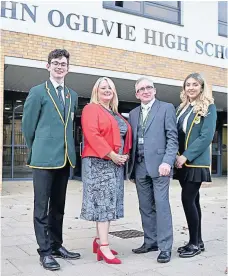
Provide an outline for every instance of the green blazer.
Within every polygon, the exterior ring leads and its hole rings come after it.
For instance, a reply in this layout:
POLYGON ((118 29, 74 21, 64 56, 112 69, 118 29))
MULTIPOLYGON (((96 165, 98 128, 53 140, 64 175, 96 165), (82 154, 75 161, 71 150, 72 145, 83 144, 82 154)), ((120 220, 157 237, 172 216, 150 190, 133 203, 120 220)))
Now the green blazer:
POLYGON ((50 80, 49 80, 44 83, 34 87, 30 91, 24 105, 22 124, 22 131, 27 145, 30 150, 27 163, 28 166, 33 168, 48 169, 56 169, 64 167, 68 159, 71 166, 75 168, 76 161, 75 144, 73 134, 73 125, 74 115, 77 109, 78 103, 78 96, 76 92, 64 86, 65 102, 65 112, 61 111, 60 102, 56 92, 50 80))
MULTIPOLYGON (((192 113, 189 117, 187 122, 187 126, 185 138, 185 150, 182 155, 183 155, 187 158, 187 162, 185 164, 186 167, 199 167, 203 168, 204 167, 209 168, 211 163, 210 145, 213 139, 216 127, 217 114, 215 105, 211 104, 209 107, 207 116, 203 117, 198 114, 192 113)), ((178 107, 177 116, 178 116, 181 110, 180 111, 178 107)))

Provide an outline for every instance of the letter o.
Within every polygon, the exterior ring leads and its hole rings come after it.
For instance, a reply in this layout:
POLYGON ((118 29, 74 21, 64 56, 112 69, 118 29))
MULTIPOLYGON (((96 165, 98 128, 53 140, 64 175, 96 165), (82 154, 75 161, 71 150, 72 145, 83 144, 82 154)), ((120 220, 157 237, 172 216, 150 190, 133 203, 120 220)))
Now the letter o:
POLYGON ((64 16, 60 11, 56 10, 51 10, 48 14, 48 20, 51 25, 55 27, 61 27, 64 23, 64 16), (54 24, 53 20, 53 16, 54 12, 57 12, 59 15, 59 24, 54 24))

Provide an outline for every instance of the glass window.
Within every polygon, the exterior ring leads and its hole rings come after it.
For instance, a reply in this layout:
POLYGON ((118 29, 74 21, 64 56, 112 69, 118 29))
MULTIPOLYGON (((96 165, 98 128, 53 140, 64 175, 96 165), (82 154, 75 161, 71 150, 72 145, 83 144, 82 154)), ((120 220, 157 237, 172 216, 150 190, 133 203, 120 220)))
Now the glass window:
POLYGON ((221 151, 222 155, 222 175, 227 175, 227 125, 225 126, 224 124, 222 131, 222 153, 221 151))
POLYGON ((3 145, 11 145, 12 143, 12 119, 13 115, 12 117, 12 112, 4 112, 3 117, 3 145))
POLYGON ((22 133, 22 114, 15 114, 14 123, 14 145, 22 145, 26 146, 25 140, 22 133))
POLYGON ((3 146, 3 169, 2 167, 3 174, 3 178, 12 178, 12 147, 7 147, 3 146))
POLYGON ((13 177, 16 178, 32 178, 32 169, 26 166, 26 164, 28 156, 29 151, 27 147, 21 146, 15 146, 14 151, 14 166, 13 177))
POLYGON ((150 15, 154 18, 161 19, 165 21, 173 22, 178 23, 179 17, 179 11, 177 10, 173 10, 167 9, 161 6, 153 5, 150 4, 152 3, 145 3, 144 7, 144 11, 145 15, 150 15))
POLYGON ((12 111, 12 101, 10 100, 5 100, 4 103, 4 111, 12 111))
POLYGON ((178 8, 179 3, 178 2, 180 1, 155 1, 157 2, 153 2, 151 3, 156 3, 161 5, 168 6, 176 8, 178 8))
POLYGON ((227 7, 228 9, 227 1, 218 1, 218 34, 222 36, 228 36, 227 19, 227 7))
POLYGON ((180 1, 104 1, 104 7, 107 8, 112 9, 145 17, 170 23, 179 24, 181 23, 181 10, 180 1))
POLYGON ((140 1, 119 1, 117 2, 121 2, 123 3, 122 7, 126 9, 140 12, 141 10, 141 5, 140 1))
POLYGON ((3 123, 3 178, 9 179, 20 178, 32 178, 32 170, 26 166, 26 163, 28 156, 29 151, 25 143, 24 138, 22 134, 22 120, 24 100, 25 97, 21 97, 18 92, 8 92, 4 94, 5 98, 4 104, 3 123), (7 99, 7 97, 13 98, 13 100, 7 99))

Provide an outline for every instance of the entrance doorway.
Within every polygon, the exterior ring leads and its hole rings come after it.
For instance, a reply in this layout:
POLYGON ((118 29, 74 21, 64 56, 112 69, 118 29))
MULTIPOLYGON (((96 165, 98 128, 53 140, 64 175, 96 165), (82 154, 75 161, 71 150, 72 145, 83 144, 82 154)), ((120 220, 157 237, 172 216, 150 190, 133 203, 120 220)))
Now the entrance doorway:
POLYGON ((222 166, 222 175, 227 175, 227 124, 224 124, 222 128, 222 141, 221 150, 222 166))
POLYGON ((82 168, 81 164, 82 146, 82 137, 83 137, 81 125, 81 115, 77 115, 75 119, 74 130, 75 145, 76 155, 76 165, 74 169, 72 167, 70 178, 73 179, 81 180, 81 170, 82 168))
POLYGON ((226 176, 227 174, 227 121, 226 119, 227 113, 218 114, 217 127, 215 133, 212 143, 212 164, 211 168, 213 177, 214 176, 226 176))
POLYGON ((218 176, 220 175, 221 167, 221 132, 218 128, 215 132, 214 137, 212 143, 212 161, 211 172, 214 176, 218 176))
POLYGON ((3 179, 30 179, 32 176, 32 170, 26 166, 28 151, 25 141, 22 134, 21 125, 22 121, 23 107, 27 93, 13 92, 7 91, 4 96, 5 101, 4 102, 3 125, 3 179))

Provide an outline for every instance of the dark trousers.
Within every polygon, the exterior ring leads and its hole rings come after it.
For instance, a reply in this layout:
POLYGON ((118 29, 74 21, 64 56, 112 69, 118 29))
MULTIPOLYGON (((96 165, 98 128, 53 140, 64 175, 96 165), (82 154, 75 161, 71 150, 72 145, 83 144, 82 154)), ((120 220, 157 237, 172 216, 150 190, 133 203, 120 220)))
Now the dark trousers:
POLYGON ((201 185, 201 183, 197 182, 188 182, 180 181, 180 186, 181 184, 182 190, 181 197, 184 210, 188 226, 190 239, 189 238, 189 242, 197 246, 199 242, 202 241, 201 226, 201 217, 200 198, 199 190, 201 185))
POLYGON ((34 225, 37 242, 39 246, 38 253, 42 256, 46 256, 51 254, 52 249, 57 249, 61 247, 63 241, 62 238, 62 231, 65 202, 66 191, 69 175, 70 167, 68 163, 64 168, 58 169, 33 169, 34 198, 34 225))

